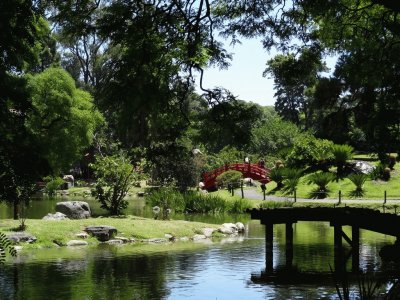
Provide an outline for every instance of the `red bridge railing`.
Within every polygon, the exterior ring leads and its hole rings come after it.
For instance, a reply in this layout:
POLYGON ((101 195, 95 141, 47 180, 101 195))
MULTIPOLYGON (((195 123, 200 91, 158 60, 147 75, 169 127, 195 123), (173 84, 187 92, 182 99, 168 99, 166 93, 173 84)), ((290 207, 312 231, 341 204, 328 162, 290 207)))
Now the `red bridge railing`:
POLYGON ((227 164, 209 172, 203 173, 203 180, 204 186, 203 188, 208 190, 215 188, 216 184, 216 178, 221 174, 229 170, 234 170, 238 171, 242 173, 244 178, 250 178, 265 184, 271 181, 269 177, 270 169, 261 167, 257 164, 241 163, 235 163, 233 164, 227 164))

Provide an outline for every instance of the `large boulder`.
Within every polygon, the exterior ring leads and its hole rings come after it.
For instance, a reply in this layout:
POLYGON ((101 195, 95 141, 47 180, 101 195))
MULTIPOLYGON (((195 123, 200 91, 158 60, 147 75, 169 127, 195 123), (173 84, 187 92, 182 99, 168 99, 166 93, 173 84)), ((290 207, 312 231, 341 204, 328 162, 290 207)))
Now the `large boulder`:
POLYGON ((90 206, 87 202, 79 201, 66 201, 64 202, 58 202, 56 205, 56 211, 65 214, 68 218, 73 219, 85 219, 90 218, 91 214, 90 206))
POLYGON ((117 230, 115 227, 103 225, 98 225, 100 226, 89 226, 84 229, 84 231, 93 236, 96 237, 99 241, 104 242, 110 240, 113 236, 117 234, 117 230))

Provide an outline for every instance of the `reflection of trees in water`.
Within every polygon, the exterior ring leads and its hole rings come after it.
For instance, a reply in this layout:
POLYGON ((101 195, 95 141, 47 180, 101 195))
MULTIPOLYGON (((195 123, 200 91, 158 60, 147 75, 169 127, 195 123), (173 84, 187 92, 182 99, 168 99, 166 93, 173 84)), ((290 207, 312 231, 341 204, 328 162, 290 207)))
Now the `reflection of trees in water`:
POLYGON ((165 298, 168 294, 166 286, 167 256, 163 255, 143 255, 132 257, 119 257, 118 259, 110 258, 111 259, 103 258, 94 260, 92 268, 92 280, 95 287, 90 295, 90 299, 160 299, 165 298))

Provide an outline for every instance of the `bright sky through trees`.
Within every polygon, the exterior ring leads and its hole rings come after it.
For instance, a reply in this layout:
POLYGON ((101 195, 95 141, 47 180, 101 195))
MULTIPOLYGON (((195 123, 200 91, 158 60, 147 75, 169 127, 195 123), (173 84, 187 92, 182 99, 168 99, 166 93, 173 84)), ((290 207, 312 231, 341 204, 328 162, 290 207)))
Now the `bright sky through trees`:
POLYGON ((230 67, 226 70, 220 70, 217 68, 210 68, 205 71, 203 82, 203 86, 207 88, 211 88, 216 86, 223 87, 231 91, 239 99, 256 103, 266 106, 270 106, 274 105, 273 78, 263 77, 262 74, 266 67, 266 62, 276 54, 274 53, 269 53, 264 50, 260 41, 256 39, 242 39, 242 44, 237 44, 234 46, 228 46, 228 40, 226 49, 233 54, 233 59, 230 67))

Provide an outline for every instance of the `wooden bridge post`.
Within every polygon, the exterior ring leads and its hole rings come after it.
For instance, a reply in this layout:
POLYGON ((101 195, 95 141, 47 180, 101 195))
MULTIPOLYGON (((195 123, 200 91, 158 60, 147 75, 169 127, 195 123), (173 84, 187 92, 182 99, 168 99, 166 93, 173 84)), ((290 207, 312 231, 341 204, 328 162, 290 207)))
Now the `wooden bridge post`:
POLYGON ((359 270, 359 260, 360 262, 359 253, 359 248, 360 244, 359 240, 360 238, 360 234, 359 227, 357 226, 352 226, 352 271, 355 272, 359 270))
POLYGON ((341 271, 343 268, 343 263, 342 234, 342 226, 337 224, 334 224, 334 259, 335 271, 341 271))
POLYGON ((293 223, 286 223, 286 267, 292 267, 293 257, 293 226, 292 228, 293 223))
POLYGON ((266 249, 266 271, 272 271, 273 269, 273 223, 269 223, 265 224, 265 231, 266 249))

